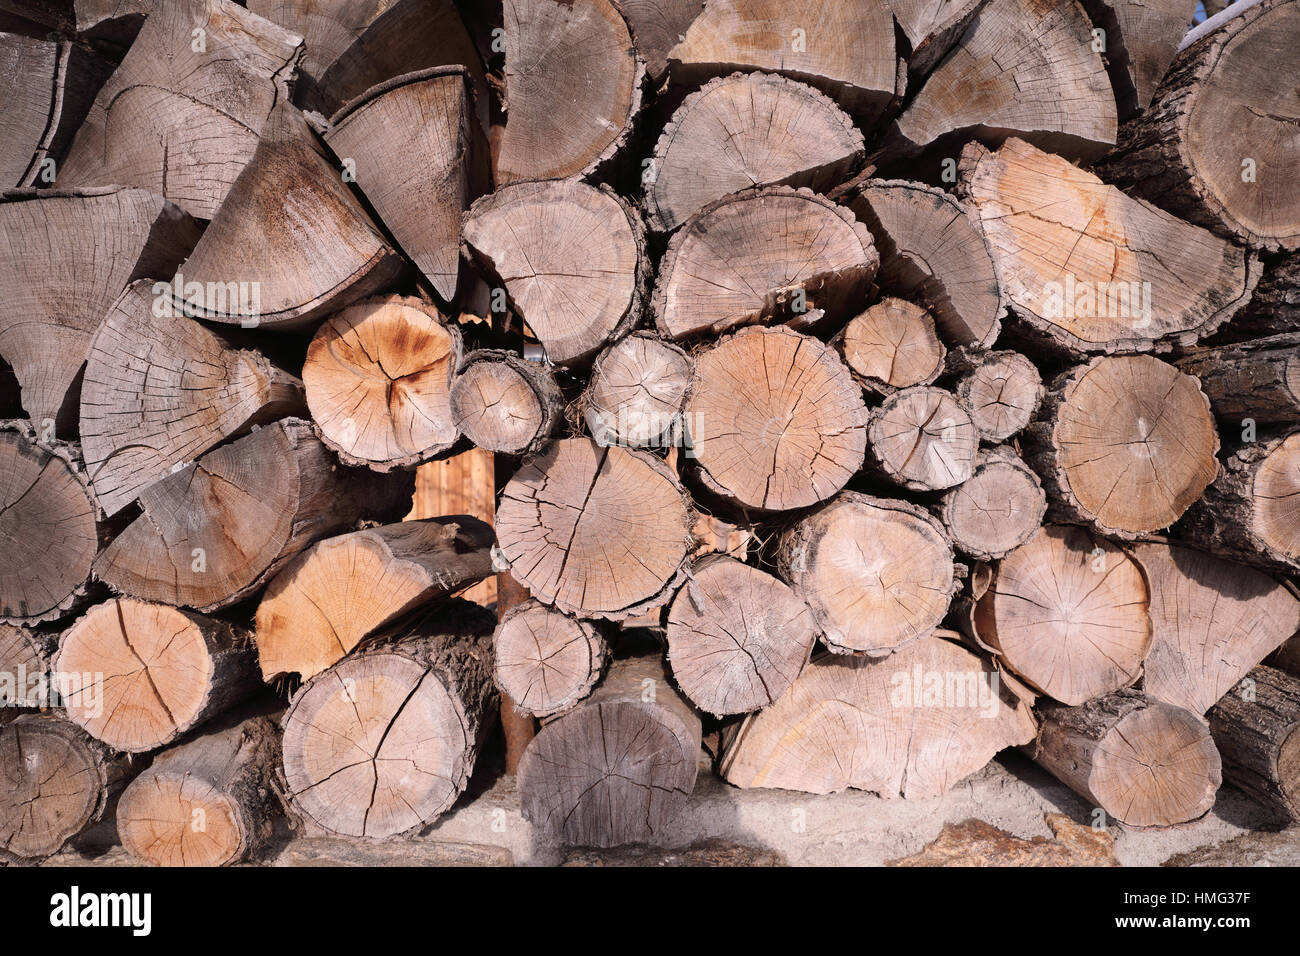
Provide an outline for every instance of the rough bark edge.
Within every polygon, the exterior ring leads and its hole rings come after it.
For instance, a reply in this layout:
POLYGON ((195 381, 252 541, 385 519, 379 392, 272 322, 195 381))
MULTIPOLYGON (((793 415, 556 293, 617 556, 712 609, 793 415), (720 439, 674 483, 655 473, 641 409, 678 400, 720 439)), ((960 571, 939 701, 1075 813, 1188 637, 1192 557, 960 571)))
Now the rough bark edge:
POLYGON ((952 529, 951 512, 955 504, 957 492, 964 486, 965 482, 946 491, 934 511, 947 530, 952 544, 961 554, 980 562, 989 562, 1001 559, 1028 541, 1042 524, 1047 510, 1047 498, 1039 477, 1029 465, 1012 450, 1003 444, 979 451, 970 481, 977 477, 980 471, 993 464, 1007 464, 1028 477, 1039 493, 1040 503, 1035 520, 1026 535, 1009 548, 995 552, 988 551, 972 543, 961 541, 952 529))
POLYGON ((892 464, 877 456, 871 431, 894 407, 900 399, 916 391, 939 392, 954 402, 967 417, 976 435, 976 446, 972 461, 972 477, 978 461, 980 433, 970 408, 960 397, 947 389, 931 385, 918 385, 895 391, 878 406, 869 412, 867 427, 867 454, 864 468, 869 473, 883 478, 899 488, 915 492, 944 492, 961 485, 964 481, 942 487, 933 487, 929 484, 915 479, 908 479, 899 474, 892 464))
POLYGON ((564 420, 564 408, 563 395, 549 366, 523 358, 517 353, 503 349, 477 349, 463 356, 457 366, 452 390, 471 366, 483 362, 504 364, 521 376, 538 400, 541 416, 539 427, 526 446, 510 451, 496 451, 492 453, 518 458, 528 458, 538 455, 548 446, 564 420))
MULTIPOLYGON (((493 671, 493 683, 500 693, 503 704, 508 700, 513 711, 522 716, 548 720, 562 716, 570 712, 588 698, 607 672, 612 657, 609 643, 592 621, 574 617, 531 598, 506 610, 497 625, 497 631, 516 617, 536 607, 540 607, 551 613, 560 614, 575 624, 587 639, 588 647, 592 651, 591 666, 588 674, 559 705, 544 712, 528 710, 511 698, 498 679, 495 665, 493 671)), ((494 666, 497 660, 494 631, 494 666)))

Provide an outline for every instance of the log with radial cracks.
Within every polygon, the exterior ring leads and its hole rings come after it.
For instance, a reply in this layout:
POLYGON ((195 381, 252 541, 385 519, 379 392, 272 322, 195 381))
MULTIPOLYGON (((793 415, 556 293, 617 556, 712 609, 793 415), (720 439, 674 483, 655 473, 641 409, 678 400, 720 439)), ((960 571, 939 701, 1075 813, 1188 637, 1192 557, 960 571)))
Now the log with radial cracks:
POLYGON ((1250 420, 1259 423, 1286 425, 1300 420, 1300 334, 1284 333, 1279 335, 1218 347, 1193 350, 1174 362, 1180 371, 1198 378, 1216 417, 1232 430, 1250 420))
POLYGON ((1097 27, 1103 31, 1106 57, 1121 119, 1148 107, 1161 81, 1178 52, 1180 43, 1194 20, 1199 0, 1084 0, 1084 5, 1097 27))
POLYGON ((58 645, 58 632, 34 630, 24 627, 0 623, 0 724, 6 723, 23 711, 50 706, 57 701, 57 688, 52 682, 51 662, 58 645))
POLYGON ((567 616, 530 598, 507 611, 500 621, 494 635, 494 679, 497 686, 520 712, 543 718, 566 713, 588 696, 605 671, 610 657, 609 645, 598 629, 590 622, 567 616))
POLYGON ((681 437, 681 411, 691 383, 693 360, 681 347, 660 338, 651 332, 642 331, 629 334, 603 351, 594 362, 589 382, 583 397, 585 421, 597 443, 657 447, 678 443, 681 437))
POLYGON ((450 394, 450 414, 457 428, 476 446, 495 453, 522 455, 535 453, 545 446, 563 419, 563 396, 550 367, 524 359, 512 352, 501 350, 478 350, 464 357, 450 394))
POLYGON ((1003 445, 980 453, 972 477, 945 494, 938 505, 937 513, 947 529, 956 548, 964 554, 982 561, 996 560, 1028 541, 1038 529, 1046 512, 1047 500, 1038 477, 1012 450, 1003 445))
POLYGON ((510 565, 511 574, 540 601, 579 616, 624 620, 666 603, 682 576, 682 566, 691 548, 693 517, 687 498, 674 473, 661 460, 643 452, 617 447, 602 448, 586 438, 555 441, 544 453, 524 465, 504 489, 496 512, 496 530, 501 554, 510 565))
POLYGON ((982 440, 994 442, 1006 441, 1027 426, 1037 411, 1044 395, 1044 390, 1040 374, 1034 363, 1020 353, 1012 351, 987 352, 963 350, 950 356, 949 370, 958 375, 953 392, 968 408, 982 440))
POLYGON ((813 793, 832 793, 848 788, 873 791, 886 798, 916 799, 942 795, 965 777, 983 767, 999 750, 1033 740, 1034 722, 1027 706, 1003 689, 992 664, 959 644, 951 632, 937 631, 882 659, 823 655, 813 660, 782 699, 744 722, 723 753, 719 772, 729 783, 742 788, 776 788, 813 793))
POLYGON ((946 350, 936 335, 934 320, 928 311, 920 305, 888 296, 852 319, 833 341, 857 381, 871 395, 889 395, 901 388, 932 383, 944 369, 946 350))
POLYGON ((896 485, 915 491, 938 491, 958 485, 970 478, 975 468, 980 437, 968 407, 949 391, 931 386, 917 386, 895 392, 871 412, 868 429, 869 457, 872 470, 896 485))
POLYGON ((269 680, 292 673, 308 680, 333 665, 379 629, 400 620, 414 610, 474 584, 491 573, 492 528, 478 519, 462 515, 400 522, 341 535, 317 543, 297 557, 271 581, 257 609, 255 637, 263 678, 269 680))
POLYGON ((645 59, 648 75, 657 82, 662 80, 668 67, 667 55, 684 37, 690 25, 704 9, 705 0, 622 0, 619 6, 628 23, 637 52, 645 59))
POLYGON ((1300 821, 1300 681, 1277 669, 1261 666, 1251 670, 1238 686, 1224 696, 1207 714, 1212 736, 1222 759, 1224 779, 1246 793, 1273 812, 1278 819, 1287 824, 1300 821))

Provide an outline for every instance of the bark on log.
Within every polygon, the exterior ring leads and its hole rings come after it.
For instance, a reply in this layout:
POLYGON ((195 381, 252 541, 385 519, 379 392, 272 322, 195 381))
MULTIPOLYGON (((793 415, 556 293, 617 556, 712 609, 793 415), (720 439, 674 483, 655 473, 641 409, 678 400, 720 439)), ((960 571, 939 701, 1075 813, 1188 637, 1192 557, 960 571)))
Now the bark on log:
POLYGON ((983 4, 983 0, 889 0, 895 19, 909 41, 911 52, 907 59, 909 74, 915 76, 928 74, 947 54, 966 31, 969 22, 983 4))
POLYGON ((50 708, 60 703, 57 687, 52 680, 52 659, 58 644, 58 633, 4 624, 0 624, 0 724, 6 723, 21 713, 29 710, 50 708))
POLYGON ((931 386, 917 386, 897 391, 871 412, 868 428, 869 458, 872 468, 892 483, 914 491, 938 491, 959 485, 973 475, 978 453, 980 436, 969 409, 949 391, 931 386))
POLYGON ((369 636, 431 602, 446 597, 485 578, 492 570, 490 552, 493 536, 491 527, 475 518, 464 515, 400 522, 338 536, 319 542, 301 554, 271 581, 257 609, 255 637, 263 679, 270 681, 291 673, 308 680, 340 660, 369 636))
POLYGON ((963 350, 949 357, 949 370, 957 373, 958 377, 953 390, 959 399, 967 405, 982 440, 993 442, 1006 441, 1027 426, 1037 411, 1045 393, 1038 369, 1027 357, 1015 351, 982 352, 963 350))
POLYGON ((513 702, 518 712, 544 718, 556 716, 571 710, 589 695, 604 673, 609 660, 609 645, 593 623, 567 616, 530 598, 507 611, 498 624, 493 640, 494 680, 503 695, 513 702))
POLYGON ((495 453, 521 456, 536 453, 544 447, 563 420, 564 400, 554 376, 548 367, 503 350, 478 350, 464 357, 451 390, 449 408, 455 427, 477 446, 495 453))
POLYGON ((1300 327, 1300 253, 1293 253, 1282 258, 1265 271, 1249 302, 1222 331, 1222 335, 1237 338, 1247 338, 1291 332, 1300 327))
POLYGON ((1215 416, 1226 424, 1245 425, 1248 420, 1272 424, 1290 424, 1300 419, 1300 334, 1289 333, 1220 347, 1196 350, 1175 362, 1180 371, 1197 377, 1210 402, 1215 416))
POLYGON ((1180 43, 1194 20, 1199 0, 1084 0, 1084 4, 1097 27, 1103 31, 1104 50, 1121 120, 1147 108, 1179 49, 1180 43))
POLYGON ((1037 475, 1011 450, 1001 445, 979 454, 971 478, 944 495, 937 508, 937 514, 943 522, 956 548, 967 556, 983 561, 1000 559, 1029 540, 1040 526, 1047 509, 1046 496, 1037 475))
POLYGON ((934 319, 924 307, 902 299, 886 297, 857 316, 832 340, 857 381, 869 395, 889 395, 902 388, 931 384, 944 369, 946 351, 936 334, 934 319))
POLYGON ((1278 819, 1288 824, 1300 821, 1300 681, 1272 667, 1260 666, 1251 670, 1240 688, 1228 692, 1206 715, 1221 759, 1224 779, 1272 811, 1278 819))
POLYGON ((598 444, 644 447, 664 447, 678 444, 682 437, 682 411, 691 382, 694 365, 692 358, 681 348, 648 331, 630 333, 603 351, 594 362, 589 382, 583 396, 584 416, 591 435, 598 444))
POLYGON ((124 49, 129 47, 140 31, 147 16, 158 0, 74 0, 76 31, 81 37, 94 41, 107 43, 124 49))

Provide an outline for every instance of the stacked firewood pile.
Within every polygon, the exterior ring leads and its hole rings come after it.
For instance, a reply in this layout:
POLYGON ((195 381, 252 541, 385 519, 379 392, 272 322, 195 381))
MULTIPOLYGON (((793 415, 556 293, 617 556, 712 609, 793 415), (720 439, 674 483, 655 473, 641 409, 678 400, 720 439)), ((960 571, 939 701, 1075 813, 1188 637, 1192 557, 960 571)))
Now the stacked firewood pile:
POLYGON ((1300 601, 1291 581, 1300 564, 1300 0, 1242 0, 1192 31, 1193 0, 250 0, 0 1, 0 176, 0 353, 6 364, 0 471, 0 856, 39 861, 106 816, 140 860, 195 866, 255 859, 284 811, 305 831, 379 840, 419 833, 459 799, 505 708, 541 722, 517 769, 523 814, 555 839, 601 847, 664 835, 707 764, 732 785, 824 793, 854 787, 901 799, 940 795, 1006 748, 1019 747, 1095 807, 1090 823, 1167 827, 1203 817, 1225 780, 1294 819, 1300 801, 1300 601), (497 455, 495 526, 463 515, 410 519, 414 470, 477 446, 497 455), (504 571, 526 597, 483 608, 456 595, 504 571))

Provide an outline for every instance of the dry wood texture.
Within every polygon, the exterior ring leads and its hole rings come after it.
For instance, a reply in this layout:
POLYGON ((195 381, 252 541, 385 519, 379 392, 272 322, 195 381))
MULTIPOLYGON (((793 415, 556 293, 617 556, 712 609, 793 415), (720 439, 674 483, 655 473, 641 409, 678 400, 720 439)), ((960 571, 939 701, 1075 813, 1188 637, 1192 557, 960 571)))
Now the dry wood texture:
POLYGON ((478 350, 465 357, 450 393, 449 409, 455 426, 475 445, 493 452, 514 455, 534 453, 543 448, 559 425, 563 411, 563 396, 550 369, 544 365, 526 360, 511 352, 500 350, 478 350))
POLYGON ((971 478, 944 494, 937 511, 957 549, 968 556, 985 561, 1001 558, 1027 541, 1039 528, 1047 509, 1046 496, 1036 475, 1014 452, 1003 445, 979 454, 971 478))
POLYGON ((1231 431, 1249 421, 1273 424, 1290 424, 1300 419, 1300 334, 1283 334, 1220 347, 1195 350, 1175 363, 1179 370, 1198 378, 1215 414, 1231 431))
POLYGON ((609 645, 599 631, 589 622, 567 616, 530 598, 507 610, 498 623, 493 642, 494 679, 497 686, 521 712, 540 717, 551 717, 570 710, 588 696, 605 671, 610 655, 609 645))
POLYGON ((1197 0, 1084 0, 1084 4, 1099 29, 1103 30, 1106 58, 1121 117, 1126 117, 1149 106, 1157 87, 1178 52, 1180 43, 1192 22, 1198 6, 1197 0))
POLYGON ((893 297, 883 299, 850 321, 834 342, 854 376, 868 393, 886 395, 905 387, 931 384, 944 369, 946 350, 936 335, 934 320, 926 309, 914 303, 893 297))
POLYGON ((585 421, 597 443, 653 447, 678 443, 682 434, 682 408, 692 381, 693 361, 683 349, 648 332, 634 332, 604 350, 594 362, 589 384, 584 394, 585 421))
POLYGON ((1041 376, 1033 363, 1022 354, 1011 351, 975 352, 965 349, 950 356, 949 368, 958 374, 954 392, 968 408, 982 440, 993 442, 1005 441, 1020 432, 1031 420, 1038 409, 1044 394, 1041 376))
POLYGON ((1276 814, 1285 824, 1300 820, 1300 681, 1274 668, 1262 666, 1252 669, 1236 688, 1225 695, 1206 715, 1222 761, 1224 778, 1253 797, 1276 814))
POLYGON ((975 467, 980 437, 969 408, 951 392, 926 385, 897 391, 871 412, 868 429, 870 458, 874 467, 891 482, 913 491, 938 491, 958 485, 970 478, 975 467))

